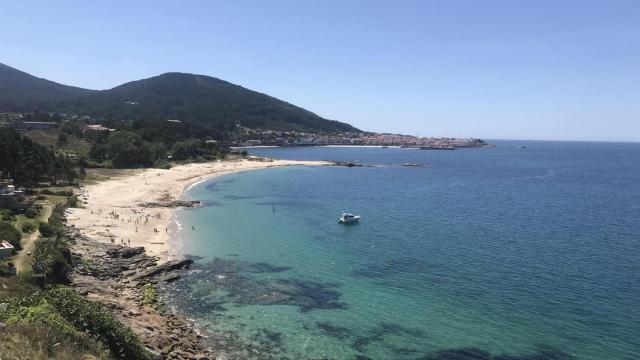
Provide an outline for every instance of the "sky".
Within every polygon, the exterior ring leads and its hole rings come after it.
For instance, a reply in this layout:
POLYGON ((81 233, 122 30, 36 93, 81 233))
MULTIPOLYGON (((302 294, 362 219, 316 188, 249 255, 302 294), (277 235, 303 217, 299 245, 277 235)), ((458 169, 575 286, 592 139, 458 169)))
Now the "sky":
POLYGON ((0 0, 0 62, 40 77, 70 85, 104 90, 123 83, 172 71, 211 75, 273 96, 305 108, 326 118, 347 122, 363 130, 429 136, 472 137, 491 139, 532 139, 640 141, 640 1, 538 0, 453 0, 335 1, 331 0, 127 1, 58 1, 0 0))

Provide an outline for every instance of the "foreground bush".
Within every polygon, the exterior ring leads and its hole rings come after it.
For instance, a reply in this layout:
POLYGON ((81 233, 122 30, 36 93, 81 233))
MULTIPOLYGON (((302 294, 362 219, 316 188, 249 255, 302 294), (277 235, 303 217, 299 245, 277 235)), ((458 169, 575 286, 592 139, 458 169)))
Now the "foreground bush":
MULTIPOLYGON (((151 355, 144 347, 138 337, 127 327, 121 323, 106 309, 102 305, 88 301, 71 289, 66 287, 58 286, 47 291, 20 298, 13 298, 8 301, 9 305, 6 310, 0 310, 0 322, 4 322, 9 326, 27 326, 37 328, 46 328, 46 332, 52 337, 53 343, 66 344, 72 344, 78 349, 84 351, 98 352, 101 347, 107 348, 115 359, 140 360, 151 360, 151 355)), ((21 357, 28 360, 33 357, 21 357)))
POLYGON ((63 341, 57 331, 41 324, 17 324, 15 325, 10 325, 0 333, 2 337, 2 341, 0 341, 0 358, 5 359, 22 359, 26 360, 37 359, 68 360, 109 359, 108 353, 100 348, 98 344, 89 342, 83 346, 75 342, 63 341))
POLYGON ((47 297, 64 318, 80 330, 86 331, 99 341, 108 346, 114 356, 120 359, 137 360, 144 360, 151 359, 149 352, 145 349, 138 337, 127 327, 122 324, 110 313, 105 308, 99 304, 88 301, 83 298, 74 291, 68 288, 59 286, 47 292, 47 297))

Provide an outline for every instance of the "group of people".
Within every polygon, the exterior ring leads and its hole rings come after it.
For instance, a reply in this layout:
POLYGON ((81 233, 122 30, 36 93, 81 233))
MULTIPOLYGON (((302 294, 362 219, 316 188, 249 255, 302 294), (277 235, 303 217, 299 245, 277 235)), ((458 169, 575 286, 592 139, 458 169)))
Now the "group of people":
MULTIPOLYGON (((138 225, 148 226, 150 219, 162 219, 162 215, 161 212, 149 213, 145 213, 145 210, 134 209, 121 211, 113 210, 106 212, 102 209, 100 209, 95 211, 91 210, 91 214, 96 214, 107 219, 119 220, 123 222, 134 223, 136 224, 135 229, 136 234, 140 231, 138 225), (130 210, 133 214, 127 214, 130 210)), ((121 237, 119 244, 122 245, 131 245, 131 239, 127 238, 121 237)), ((112 244, 116 244, 116 237, 109 235, 112 244)), ((160 231, 157 227, 153 227, 153 233, 159 233, 160 231)), ((165 232, 168 232, 168 228, 165 227, 165 232)))

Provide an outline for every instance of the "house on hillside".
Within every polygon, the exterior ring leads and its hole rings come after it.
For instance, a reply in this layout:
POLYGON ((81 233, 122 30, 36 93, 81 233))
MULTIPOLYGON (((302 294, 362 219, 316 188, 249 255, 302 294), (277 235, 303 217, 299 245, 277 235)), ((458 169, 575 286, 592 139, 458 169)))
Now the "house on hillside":
POLYGON ((0 259, 11 257, 13 252, 14 248, 9 242, 5 240, 1 240, 0 243, 0 259))
POLYGON ((98 124, 91 124, 89 125, 85 125, 83 129, 83 131, 115 131, 115 129, 108 128, 102 125, 98 124))
POLYGON ((15 186, 13 185, 11 181, 0 181, 0 208, 19 208, 24 197, 24 193, 20 190, 16 190, 15 186))

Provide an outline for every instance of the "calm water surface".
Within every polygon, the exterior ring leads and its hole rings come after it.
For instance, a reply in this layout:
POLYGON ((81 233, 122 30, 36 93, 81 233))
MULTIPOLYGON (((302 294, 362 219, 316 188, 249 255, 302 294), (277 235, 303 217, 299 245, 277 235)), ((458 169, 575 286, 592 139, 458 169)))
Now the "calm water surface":
POLYGON ((180 211, 177 217, 183 228, 178 233, 184 252, 201 258, 189 274, 167 288, 167 295, 178 309, 221 334, 210 340, 215 347, 227 349, 230 358, 317 359, 580 359, 591 360, 640 359, 640 143, 497 142, 497 148, 448 151, 366 148, 293 148, 253 150, 253 154, 288 159, 323 159, 357 161, 370 167, 293 167, 269 169, 226 176, 198 185, 190 190, 186 197, 203 200, 207 206, 180 211), (361 224, 350 226, 337 225, 337 217, 345 210, 363 215, 361 224), (432 166, 404 167, 406 162, 428 163, 432 166))

